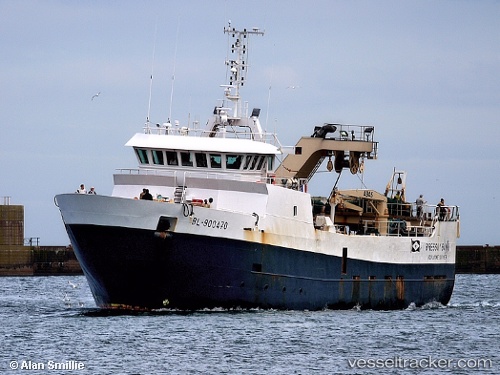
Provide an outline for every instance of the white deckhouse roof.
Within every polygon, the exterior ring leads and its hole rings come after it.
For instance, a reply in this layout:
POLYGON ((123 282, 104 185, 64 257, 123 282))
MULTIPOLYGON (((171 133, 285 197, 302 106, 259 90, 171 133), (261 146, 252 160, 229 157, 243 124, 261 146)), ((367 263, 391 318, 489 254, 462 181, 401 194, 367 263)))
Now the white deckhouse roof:
POLYGON ((270 154, 281 154, 281 151, 275 146, 271 144, 247 139, 199 137, 176 135, 172 135, 150 134, 137 133, 124 145, 141 148, 157 149, 180 150, 215 152, 228 153, 270 154))

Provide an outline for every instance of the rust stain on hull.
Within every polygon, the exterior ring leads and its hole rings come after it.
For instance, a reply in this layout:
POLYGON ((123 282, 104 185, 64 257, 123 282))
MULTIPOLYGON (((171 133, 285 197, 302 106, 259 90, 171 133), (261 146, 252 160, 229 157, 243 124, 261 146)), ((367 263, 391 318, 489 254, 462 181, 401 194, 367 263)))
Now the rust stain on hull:
POLYGON ((404 301, 405 297, 405 285, 403 277, 399 276, 396 279, 396 291, 397 299, 401 301, 404 301))

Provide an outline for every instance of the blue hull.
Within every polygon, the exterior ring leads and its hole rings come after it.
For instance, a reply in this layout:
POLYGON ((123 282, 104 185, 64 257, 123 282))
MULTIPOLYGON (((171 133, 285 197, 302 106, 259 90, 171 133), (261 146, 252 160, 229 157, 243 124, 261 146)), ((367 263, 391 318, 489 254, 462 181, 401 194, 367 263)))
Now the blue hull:
POLYGON ((434 300, 446 305, 450 300, 454 284, 454 265, 447 264, 429 265, 375 263, 350 259, 343 266, 341 258, 269 245, 219 238, 188 235, 174 233, 164 239, 155 235, 154 231, 125 228, 84 225, 67 225, 66 227, 78 259, 86 276, 97 305, 104 308, 153 309, 161 308, 192 309, 223 307, 294 309, 352 308, 357 305, 362 308, 379 309, 404 309, 412 302, 419 306, 434 300))

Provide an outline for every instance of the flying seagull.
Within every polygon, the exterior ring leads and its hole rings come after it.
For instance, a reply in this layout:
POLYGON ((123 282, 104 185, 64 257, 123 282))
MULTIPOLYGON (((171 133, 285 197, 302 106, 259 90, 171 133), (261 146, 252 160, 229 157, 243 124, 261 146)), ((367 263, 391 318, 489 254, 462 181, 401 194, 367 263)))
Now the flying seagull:
POLYGON ((91 99, 91 100, 95 100, 93 99, 99 96, 101 92, 97 92, 99 93, 94 94, 91 99))

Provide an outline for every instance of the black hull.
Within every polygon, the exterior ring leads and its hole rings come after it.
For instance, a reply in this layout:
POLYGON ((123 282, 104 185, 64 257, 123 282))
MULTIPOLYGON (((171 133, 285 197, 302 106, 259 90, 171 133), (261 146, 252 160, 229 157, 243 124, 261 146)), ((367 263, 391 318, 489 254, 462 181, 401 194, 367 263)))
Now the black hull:
POLYGON ((450 300, 454 284, 454 264, 388 264, 348 259, 342 274, 342 258, 268 245, 211 237, 206 237, 174 233, 163 239, 152 231, 126 228, 85 225, 67 225, 67 230, 79 261, 86 276, 97 305, 104 308, 147 309, 170 308, 176 309, 227 308, 253 308, 296 309, 351 308, 355 306, 373 309, 396 309, 407 308, 412 302, 417 306, 436 301, 446 305, 450 300))

